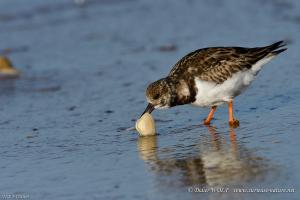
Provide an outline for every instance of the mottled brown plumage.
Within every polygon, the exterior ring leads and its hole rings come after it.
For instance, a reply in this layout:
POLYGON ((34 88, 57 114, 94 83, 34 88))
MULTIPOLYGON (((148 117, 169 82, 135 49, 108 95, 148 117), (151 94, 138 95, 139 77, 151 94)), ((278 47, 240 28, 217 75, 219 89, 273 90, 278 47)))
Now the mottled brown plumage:
POLYGON ((283 46, 281 41, 268 46, 264 47, 251 48, 235 47, 216 47, 200 49, 193 52, 185 56, 174 65, 168 76, 172 77, 188 79, 192 76, 197 76, 201 79, 207 81, 211 81, 215 82, 219 84, 222 83, 230 77, 235 73, 245 69, 249 69, 254 64, 258 61, 267 56, 277 54, 287 49, 282 49, 278 51, 273 51, 283 46))

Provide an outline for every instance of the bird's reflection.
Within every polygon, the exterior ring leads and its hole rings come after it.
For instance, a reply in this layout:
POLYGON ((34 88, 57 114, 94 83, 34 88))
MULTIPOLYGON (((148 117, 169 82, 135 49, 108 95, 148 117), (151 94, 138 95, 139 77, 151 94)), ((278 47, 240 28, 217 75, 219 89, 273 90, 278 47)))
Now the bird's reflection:
POLYGON ((263 178, 269 168, 269 164, 267 160, 261 157, 255 155, 253 151, 237 144, 236 136, 234 129, 230 129, 229 134, 230 142, 228 142, 218 134, 217 130, 213 127, 208 127, 209 137, 194 145, 195 153, 182 156, 172 156, 169 158, 161 158, 163 153, 158 146, 156 136, 146 137, 140 137, 138 141, 138 148, 141 159, 145 161, 149 167, 151 171, 155 173, 160 180, 166 181, 170 184, 189 186, 198 185, 206 185, 210 186, 236 184, 248 182, 263 178))

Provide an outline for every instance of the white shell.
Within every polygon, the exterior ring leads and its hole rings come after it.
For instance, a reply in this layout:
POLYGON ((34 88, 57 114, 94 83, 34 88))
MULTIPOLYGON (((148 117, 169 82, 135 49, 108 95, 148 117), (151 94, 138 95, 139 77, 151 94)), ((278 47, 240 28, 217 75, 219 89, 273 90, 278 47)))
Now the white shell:
POLYGON ((147 136, 154 135, 156 134, 155 123, 153 117, 147 111, 141 118, 136 121, 136 130, 139 132, 140 136, 147 136))

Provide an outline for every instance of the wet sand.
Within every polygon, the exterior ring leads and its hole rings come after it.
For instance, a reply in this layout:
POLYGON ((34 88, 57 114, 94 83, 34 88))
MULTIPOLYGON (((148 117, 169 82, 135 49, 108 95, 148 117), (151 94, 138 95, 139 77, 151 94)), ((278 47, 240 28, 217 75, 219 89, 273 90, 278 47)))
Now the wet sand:
POLYGON ((33 0, 21 1, 0 1, 0 53, 9 57, 23 75, 18 79, 0 81, 0 132, 1 136, 0 153, 0 194, 26 194, 31 199, 226 199, 297 199, 300 180, 299 168, 300 92, 300 63, 299 59, 300 5, 298 1, 213 1, 186 0, 182 1, 96 0, 77 1, 59 0, 48 2, 33 0), (166 75, 176 61, 192 50, 209 46, 262 46, 283 39, 289 43, 287 51, 265 66, 249 89, 235 100, 235 113, 241 124, 237 129, 231 130, 227 124, 227 107, 218 108, 212 127, 202 126, 202 120, 209 110, 188 106, 182 106, 164 111, 154 111, 153 115, 157 122, 158 136, 140 139, 135 131, 129 131, 146 106, 144 92, 147 84, 166 75), (190 187, 213 187, 217 186, 231 188, 294 188, 296 193, 200 193, 188 191, 190 187))

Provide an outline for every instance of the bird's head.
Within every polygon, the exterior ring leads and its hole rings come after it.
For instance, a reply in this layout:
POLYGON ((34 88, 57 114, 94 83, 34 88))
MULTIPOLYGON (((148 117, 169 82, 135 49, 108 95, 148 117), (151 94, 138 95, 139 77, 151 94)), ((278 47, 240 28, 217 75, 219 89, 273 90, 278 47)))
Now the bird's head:
POLYGON ((151 112, 155 109, 160 109, 167 108, 171 107, 171 103, 172 91, 170 85, 170 84, 166 78, 164 78, 150 84, 147 88, 146 93, 147 100, 149 104, 148 105, 143 114, 146 112, 152 113, 151 112))

